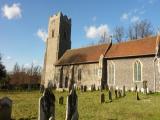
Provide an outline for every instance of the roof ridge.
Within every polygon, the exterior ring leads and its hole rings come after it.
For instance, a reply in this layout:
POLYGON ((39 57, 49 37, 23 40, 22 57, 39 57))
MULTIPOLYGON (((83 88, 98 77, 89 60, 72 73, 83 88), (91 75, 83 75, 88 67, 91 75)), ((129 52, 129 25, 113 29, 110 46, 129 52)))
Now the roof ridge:
POLYGON ((73 50, 77 50, 87 48, 95 47, 105 45, 110 45, 106 43, 102 43, 104 44, 92 45, 84 47, 76 48, 69 49, 66 51, 70 50, 69 51, 73 50))
POLYGON ((147 36, 147 37, 135 39, 129 39, 126 41, 125 41, 118 43, 113 43, 113 45, 123 44, 133 42, 141 41, 144 40, 142 41, 149 40, 146 38, 156 38, 158 36, 147 36))

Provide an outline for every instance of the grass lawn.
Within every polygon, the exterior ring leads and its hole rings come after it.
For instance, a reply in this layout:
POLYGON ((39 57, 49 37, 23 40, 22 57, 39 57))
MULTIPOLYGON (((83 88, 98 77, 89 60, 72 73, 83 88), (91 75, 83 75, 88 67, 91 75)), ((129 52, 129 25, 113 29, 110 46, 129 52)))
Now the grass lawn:
MULTIPOLYGON (((126 97, 115 100, 111 103, 108 102, 108 95, 107 91, 102 91, 105 93, 106 103, 100 104, 100 93, 101 92, 98 91, 94 92, 88 92, 84 93, 78 92, 78 104, 79 116, 80 120, 160 120, 160 94, 153 94, 145 96, 145 95, 140 94, 140 101, 138 101, 137 102, 135 93, 127 93, 126 97)), ((34 91, 32 92, 0 92, 0 98, 7 96, 13 100, 12 117, 13 119, 20 120, 37 120, 38 112, 38 100, 41 95, 38 91, 34 91)), ((66 100, 67 92, 55 92, 56 100, 56 120, 65 120, 65 114, 66 100), (63 105, 59 105, 58 103, 58 99, 61 95, 64 96, 65 100, 65 104, 63 105)))

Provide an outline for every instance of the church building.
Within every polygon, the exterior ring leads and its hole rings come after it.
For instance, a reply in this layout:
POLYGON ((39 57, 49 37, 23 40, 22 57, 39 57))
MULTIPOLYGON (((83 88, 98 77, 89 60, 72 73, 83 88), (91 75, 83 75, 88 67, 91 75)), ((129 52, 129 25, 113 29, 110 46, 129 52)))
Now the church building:
POLYGON ((147 90, 150 91, 156 92, 160 91, 160 68, 159 55, 160 37, 156 36, 148 37, 136 40, 132 40, 125 42, 117 43, 113 43, 97 45, 81 48, 71 49, 71 19, 64 15, 60 12, 55 15, 51 16, 49 20, 48 34, 48 38, 46 44, 46 50, 45 55, 43 72, 41 84, 44 84, 46 87, 51 84, 56 86, 58 88, 68 88, 70 81, 78 87, 82 86, 86 86, 89 90, 93 84, 96 88, 112 87, 116 89, 122 89, 123 86, 125 86, 127 90, 134 90, 136 84, 138 89, 138 90, 143 92, 144 89, 147 85, 147 90))

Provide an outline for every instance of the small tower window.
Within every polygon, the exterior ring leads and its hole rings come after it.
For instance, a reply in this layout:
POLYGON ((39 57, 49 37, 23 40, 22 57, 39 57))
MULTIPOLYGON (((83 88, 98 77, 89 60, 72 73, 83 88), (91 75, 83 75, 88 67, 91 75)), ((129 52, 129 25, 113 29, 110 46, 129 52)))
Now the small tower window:
POLYGON ((52 30, 52 39, 54 36, 54 30, 52 30))

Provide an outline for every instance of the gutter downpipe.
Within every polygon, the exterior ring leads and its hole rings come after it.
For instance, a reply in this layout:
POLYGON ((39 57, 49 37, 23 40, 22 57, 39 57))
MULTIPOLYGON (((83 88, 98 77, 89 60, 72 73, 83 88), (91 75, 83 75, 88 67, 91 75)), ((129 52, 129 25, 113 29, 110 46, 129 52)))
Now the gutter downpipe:
POLYGON ((155 55, 154 62, 154 92, 156 92, 156 65, 157 57, 155 55))
MULTIPOLYGON (((160 48, 159 47, 159 42, 160 32, 158 30, 158 33, 156 43, 156 51, 154 61, 154 92, 156 92, 156 82, 157 78, 156 73, 156 62, 158 59, 158 53, 160 48)), ((159 69, 159 68, 158 67, 158 69, 159 69)))

